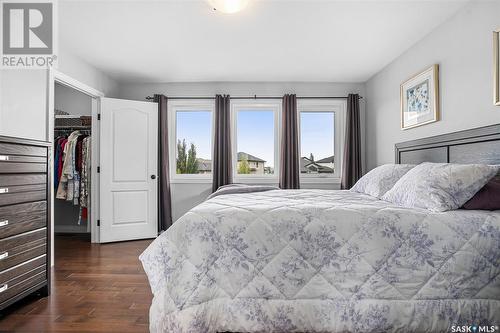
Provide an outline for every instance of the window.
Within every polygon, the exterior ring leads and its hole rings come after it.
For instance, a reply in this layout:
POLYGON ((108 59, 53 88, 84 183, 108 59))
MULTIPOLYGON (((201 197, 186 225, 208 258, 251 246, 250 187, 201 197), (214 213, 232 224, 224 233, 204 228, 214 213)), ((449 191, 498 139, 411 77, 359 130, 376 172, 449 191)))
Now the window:
POLYGON ((300 166, 301 177, 303 182, 310 181, 315 178, 319 178, 324 180, 324 178, 339 179, 343 146, 345 107, 345 101, 330 100, 305 100, 298 103, 300 130, 300 151, 301 153, 300 166))
POLYGON ((168 104, 169 116, 169 122, 171 127, 170 134, 170 157, 171 179, 211 179, 212 167, 213 116, 213 101, 173 101, 168 104))
POLYGON ((256 100, 243 103, 235 103, 232 105, 233 133, 232 141, 233 147, 233 162, 234 178, 241 180, 252 178, 271 179, 275 182, 278 175, 278 170, 279 114, 282 104, 278 101, 269 103, 256 100))

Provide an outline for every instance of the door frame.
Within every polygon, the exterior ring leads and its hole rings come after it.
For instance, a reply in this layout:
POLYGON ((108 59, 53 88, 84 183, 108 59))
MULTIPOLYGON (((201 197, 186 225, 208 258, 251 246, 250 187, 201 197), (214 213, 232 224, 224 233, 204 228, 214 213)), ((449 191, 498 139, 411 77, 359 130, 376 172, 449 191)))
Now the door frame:
MULTIPOLYGON (((97 169, 99 162, 99 140, 100 127, 98 119, 98 115, 100 112, 100 99, 106 95, 104 93, 73 78, 55 69, 51 68, 47 70, 47 112, 46 125, 47 131, 45 139, 53 144, 54 137, 54 117, 55 95, 55 84, 57 83, 73 89, 85 94, 92 98, 92 142, 91 189, 91 206, 89 220, 91 227, 91 243, 99 243, 99 228, 96 223, 99 218, 99 179, 97 169)), ((53 181, 50 187, 51 205, 51 239, 54 239, 54 211, 53 207, 54 203, 54 186, 53 181)), ((54 241, 51 246, 52 266, 54 262, 54 241)), ((53 155, 53 145, 51 151, 51 158, 53 155)), ((51 162, 51 173, 52 171, 52 160, 51 162)))

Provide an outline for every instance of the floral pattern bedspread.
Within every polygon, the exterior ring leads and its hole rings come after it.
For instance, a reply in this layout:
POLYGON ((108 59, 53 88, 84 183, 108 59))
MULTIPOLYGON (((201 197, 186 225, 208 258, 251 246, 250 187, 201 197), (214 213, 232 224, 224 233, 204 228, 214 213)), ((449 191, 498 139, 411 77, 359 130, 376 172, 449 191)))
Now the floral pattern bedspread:
POLYGON ((150 312, 150 330, 156 332, 449 332, 452 325, 500 325, 500 212, 470 211, 461 210, 439 213, 416 209, 405 209, 367 195, 348 191, 302 190, 277 190, 257 193, 222 195, 209 200, 191 210, 152 243, 140 257, 148 276, 154 297, 150 312))

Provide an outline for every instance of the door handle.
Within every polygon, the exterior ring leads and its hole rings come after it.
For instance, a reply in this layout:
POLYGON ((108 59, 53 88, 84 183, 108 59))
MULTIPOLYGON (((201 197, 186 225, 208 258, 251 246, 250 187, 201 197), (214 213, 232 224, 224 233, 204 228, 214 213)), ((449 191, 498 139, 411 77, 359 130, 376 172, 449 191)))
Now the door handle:
POLYGON ((2 260, 8 257, 9 255, 10 254, 6 251, 7 252, 2 252, 4 253, 0 254, 0 260, 2 260))
POLYGON ((151 179, 155 180, 156 179, 156 175, 151 175, 151 179))
POLYGON ((0 194, 4 193, 8 193, 9 192, 9 188, 0 188, 0 194))
POLYGON ((4 221, 0 221, 0 227, 7 226, 9 224, 9 220, 2 220, 4 221))
POLYGON ((5 291, 8 289, 8 284, 4 284, 0 286, 0 293, 4 292, 5 291))
POLYGON ((4 155, 0 155, 0 161, 9 161, 9 156, 4 155))

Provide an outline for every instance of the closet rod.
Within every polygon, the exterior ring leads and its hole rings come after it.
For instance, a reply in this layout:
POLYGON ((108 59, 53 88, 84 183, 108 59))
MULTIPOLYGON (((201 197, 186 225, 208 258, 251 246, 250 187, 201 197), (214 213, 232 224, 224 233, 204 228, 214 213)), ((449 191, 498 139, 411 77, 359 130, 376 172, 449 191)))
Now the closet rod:
MULTIPOLYGON (((284 97, 266 96, 261 96, 253 95, 255 96, 245 97, 241 96, 233 97, 229 98, 233 100, 250 99, 264 99, 262 100, 271 99, 281 99, 284 97)), ((317 97, 309 96, 298 96, 297 99, 347 99, 347 96, 321 96, 317 97)), ((194 97, 166 97, 170 100, 181 100, 185 99, 190 100, 212 100, 216 97, 194 97)), ((154 96, 148 96, 144 98, 147 100, 154 100, 154 96)), ((363 98, 362 96, 359 96, 359 100, 363 98)))

